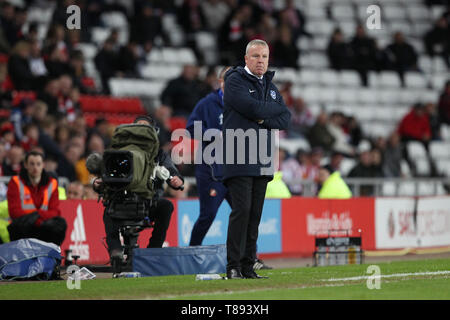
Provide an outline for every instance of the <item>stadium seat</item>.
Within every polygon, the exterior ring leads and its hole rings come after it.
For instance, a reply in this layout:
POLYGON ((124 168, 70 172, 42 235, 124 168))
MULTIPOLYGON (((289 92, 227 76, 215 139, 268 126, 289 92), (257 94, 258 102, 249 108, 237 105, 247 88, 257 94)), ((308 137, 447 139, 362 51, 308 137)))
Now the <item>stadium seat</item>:
POLYGON ((292 155, 296 153, 298 149, 302 149, 306 151, 310 151, 310 146, 308 141, 305 139, 301 138, 298 138, 294 139, 280 139, 279 142, 279 147, 285 149, 288 153, 292 155))
POLYGON ((377 104, 379 100, 378 98, 379 98, 378 92, 376 89, 360 88, 357 92, 357 98, 360 103, 368 105, 375 104, 377 104))
POLYGON ((379 82, 380 86, 387 88, 400 88, 401 86, 401 82, 399 76, 396 72, 390 71, 381 71, 379 75, 379 82))
POLYGON ((399 93, 398 90, 396 90, 385 88, 384 90, 380 90, 379 93, 379 102, 386 105, 397 105, 400 101, 399 93))
POLYGON ((335 86, 340 84, 338 72, 337 72, 334 70, 328 69, 324 69, 319 72, 319 83, 326 86, 335 86))
POLYGON ((425 148, 424 147, 422 143, 417 141, 409 141, 407 144, 407 148, 409 155, 411 159, 424 159, 427 157, 425 148))
POLYGON ((101 14, 100 19, 103 24, 104 25, 109 28, 113 28, 121 30, 128 29, 128 22, 126 17, 125 14, 119 11, 113 11, 109 12, 105 12, 101 14))
POLYGON ((357 103, 358 99, 357 94, 358 94, 358 90, 357 89, 347 88, 340 88, 336 93, 337 101, 341 103, 349 104, 353 104, 357 103))
POLYGON ((349 158, 343 158, 343 159, 341 162, 340 168, 339 170, 341 174, 343 177, 347 176, 350 171, 356 164, 356 160, 349 158))
POLYGON ((395 182, 389 181, 385 181, 387 182, 383 182, 382 187, 382 195, 386 197, 395 196, 397 195, 397 187, 395 182))
POLYGON ((432 87, 436 90, 442 91, 444 88, 446 81, 448 81, 450 80, 450 76, 448 74, 442 73, 440 74, 436 74, 432 75, 431 81, 432 87))
POLYGON ((182 64, 196 64, 197 62, 196 56, 191 48, 179 48, 178 51, 178 57, 179 61, 178 62, 182 64))
POLYGON ((334 19, 339 21, 349 19, 353 19, 355 14, 354 13, 353 6, 350 4, 333 4, 331 7, 331 14, 334 19))
POLYGON ((96 45, 91 43, 78 43, 75 48, 81 50, 85 59, 88 60, 94 59, 96 55, 98 50, 96 45))
POLYGON ((385 19, 389 21, 398 20, 406 20, 407 17, 405 9, 401 6, 393 4, 389 4, 386 2, 382 2, 382 10, 381 14, 384 18, 385 19))
MULTIPOLYGON (((411 24, 409 21, 405 20, 393 20, 395 21, 391 21, 389 25, 391 32, 394 33, 399 31, 403 33, 403 35, 407 37, 412 35, 414 34, 413 31, 415 31, 411 28, 411 24)), ((409 41, 408 38, 407 41, 409 41)))
POLYGON ((340 85, 352 87, 359 87, 361 83, 360 77, 359 76, 356 71, 347 70, 343 70, 339 72, 338 76, 338 80, 337 84, 340 85))
POLYGON ((416 188, 414 182, 406 181, 400 184, 399 183, 398 195, 401 196, 415 196, 416 194, 416 188))
POLYGON ((434 159, 442 158, 449 159, 450 161, 450 142, 438 141, 431 141, 429 146, 430 154, 434 159))
POLYGON ((299 77, 302 84, 307 86, 308 85, 318 84, 319 82, 319 78, 320 74, 319 71, 312 69, 302 69, 299 74, 299 77))
POLYGON ((407 72, 405 75, 405 83, 407 87, 412 88, 426 88, 427 86, 427 82, 426 78, 423 74, 415 72, 407 72))
POLYGON ((428 160, 423 158, 418 158, 420 159, 414 159, 413 161, 415 162, 416 166, 417 174, 421 176, 429 176, 431 172, 430 167, 428 160))
POLYGON ((424 20, 429 23, 430 17, 430 13, 428 9, 424 6, 422 5, 418 5, 410 4, 412 5, 407 5, 405 9, 406 9, 407 16, 411 21, 415 21, 424 20))

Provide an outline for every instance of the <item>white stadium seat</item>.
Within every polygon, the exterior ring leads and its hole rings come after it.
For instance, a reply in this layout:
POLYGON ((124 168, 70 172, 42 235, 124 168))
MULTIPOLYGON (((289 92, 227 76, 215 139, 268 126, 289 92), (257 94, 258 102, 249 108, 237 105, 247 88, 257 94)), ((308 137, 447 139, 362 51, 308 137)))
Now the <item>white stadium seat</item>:
POLYGON ((422 74, 414 72, 407 72, 405 75, 405 83, 407 87, 412 88, 426 88, 427 86, 427 82, 426 77, 422 74))

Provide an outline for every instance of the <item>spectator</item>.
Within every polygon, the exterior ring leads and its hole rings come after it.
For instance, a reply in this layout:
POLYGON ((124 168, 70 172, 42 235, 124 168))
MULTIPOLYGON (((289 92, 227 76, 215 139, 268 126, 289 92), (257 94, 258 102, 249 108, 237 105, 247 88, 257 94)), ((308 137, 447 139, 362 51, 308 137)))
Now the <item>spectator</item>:
POLYGON ((429 150, 429 143, 431 139, 431 129, 429 119, 425 111, 425 106, 420 103, 416 103, 407 115, 405 115, 398 126, 398 132, 401 138, 403 151, 403 156, 408 163, 409 166, 413 175, 416 177, 417 173, 415 162, 410 157, 407 146, 409 141, 417 141, 421 142, 425 150, 430 167, 431 176, 437 176, 437 171, 433 160, 431 157, 429 150))
POLYGON ((298 68, 298 62, 299 52, 292 36, 291 31, 288 26, 285 25, 278 28, 278 36, 275 42, 273 49, 273 65, 276 67, 283 67, 298 68))
POLYGON ((429 102, 425 104, 425 111, 428 117, 430 125, 431 135, 431 140, 441 140, 440 127, 440 123, 438 114, 436 109, 436 105, 431 102, 429 102))
POLYGON ((39 77, 43 77, 47 75, 48 71, 41 53, 41 49, 40 44, 38 40, 35 40, 30 42, 30 53, 29 60, 30 70, 34 77, 38 78, 39 77))
POLYGON ((354 56, 352 65, 355 70, 360 74, 362 85, 367 86, 368 84, 367 73, 371 70, 377 70, 379 66, 379 54, 377 46, 375 40, 367 35, 363 24, 359 24, 356 29, 355 35, 350 43, 354 56))
POLYGON ((203 61, 203 53, 198 49, 196 39, 196 34, 197 32, 205 30, 206 26, 206 21, 202 10, 200 4, 200 0, 184 0, 181 6, 177 11, 177 21, 181 26, 184 32, 186 40, 186 45, 193 49, 198 60, 201 62, 203 61))
POLYGON ((342 153, 334 151, 330 156, 330 159, 329 164, 328 164, 325 166, 331 174, 335 172, 336 171, 340 171, 340 167, 344 156, 342 153))
POLYGON ((283 179, 286 183, 292 195, 301 195, 303 190, 303 186, 301 182, 304 180, 311 180, 307 173, 307 168, 309 161, 308 154, 302 149, 298 149, 295 156, 287 158, 287 159, 281 162, 280 170, 283 174, 283 179))
POLYGON ((318 184, 318 198, 323 199, 347 199, 352 197, 352 193, 347 185, 343 179, 342 179, 339 171, 332 172, 328 167, 320 167, 317 180, 318 184))
POLYGON ((120 76, 124 77, 139 78, 139 73, 137 69, 137 66, 139 58, 138 46, 135 41, 130 40, 127 44, 119 49, 117 61, 117 70, 120 76))
POLYGON ((213 32, 217 32, 224 22, 230 11, 230 7, 222 0, 207 0, 200 3, 201 11, 203 12, 205 23, 207 29, 213 32))
POLYGON ((45 80, 45 84, 42 91, 41 89, 37 94, 37 99, 43 101, 47 106, 47 114, 57 117, 58 113, 58 108, 59 102, 58 102, 60 86, 59 78, 50 78, 50 77, 45 80))
POLYGON ((336 140, 329 130, 328 125, 328 116, 325 111, 321 111, 321 113, 317 116, 315 124, 311 128, 308 135, 308 141, 312 147, 319 147, 323 148, 325 152, 331 152, 334 144, 336 140))
POLYGON ((352 146, 357 147, 363 138, 364 136, 362 129, 358 121, 355 116, 349 116, 351 117, 347 117, 347 118, 344 125, 344 131, 346 131, 349 136, 349 142, 352 146))
POLYGON ((417 63, 418 59, 418 55, 416 51, 413 46, 406 41, 402 32, 395 32, 394 36, 394 40, 392 44, 388 45, 384 52, 386 59, 386 67, 397 72, 404 86, 404 76, 405 72, 410 71, 418 71, 417 63))
POLYGON ((26 238, 36 238, 45 241, 61 245, 65 237, 67 226, 65 219, 61 217, 61 213, 59 207, 58 188, 58 184, 57 180, 48 175, 44 168, 44 156, 36 152, 31 152, 25 158, 24 163, 24 167, 19 174, 12 177, 8 185, 7 199, 9 212, 12 222, 8 228, 11 241, 26 238))
POLYGON ((99 50, 94 59, 95 65, 100 75, 102 86, 103 93, 110 94, 109 79, 116 76, 118 69, 118 55, 114 48, 115 43, 111 39, 107 39, 103 44, 102 48, 99 50))
POLYGON ((250 25, 254 22, 252 21, 253 9, 249 3, 245 3, 234 9, 231 13, 230 13, 220 29, 218 38, 219 50, 221 53, 222 64, 229 65, 233 65, 239 60, 244 48, 249 39, 246 39, 244 31, 245 27, 250 25))
POLYGON ((291 121, 289 127, 287 131, 289 138, 297 138, 301 137, 306 138, 310 129, 314 124, 315 120, 313 115, 307 107, 304 100, 300 97, 296 97, 293 101, 292 107, 290 108, 291 114, 291 121))
POLYGON ((402 153, 402 149, 398 132, 394 131, 389 136, 386 145, 386 147, 383 153, 383 176, 388 177, 402 177, 402 173, 401 164, 403 157, 402 153))
POLYGON ((185 65, 182 74, 178 77, 169 81, 161 95, 161 102, 165 105, 171 106, 175 116, 182 116, 187 118, 192 111, 195 105, 202 97, 201 84, 198 78, 198 67, 194 65, 185 65))
POLYGON ((331 68, 337 70, 341 70, 350 69, 352 66, 353 55, 351 47, 344 39, 343 33, 340 28, 336 28, 333 32, 327 47, 327 54, 329 62, 331 68))
POLYGON ((26 41, 19 41, 14 47, 8 60, 8 73, 13 84, 15 90, 36 90, 36 79, 32 72, 30 68, 29 62, 30 56, 30 44, 26 41))
POLYGON ((424 41, 425 47, 427 54, 433 57, 437 55, 441 55, 448 68, 450 68, 450 42, 448 34, 449 34, 449 27, 448 22, 445 16, 441 16, 436 22, 433 28, 426 33, 424 37, 424 41))
POLYGON ((34 147, 38 146, 39 132, 39 128, 37 124, 33 123, 27 123, 23 128, 23 136, 21 139, 20 143, 25 152, 27 152, 31 151, 34 147))
POLYGON ((445 85, 444 89, 439 98, 438 106, 438 110, 439 118, 440 123, 444 123, 448 125, 450 125, 450 80, 448 80, 445 85))
POLYGON ((14 127, 12 123, 8 122, 4 122, 6 123, 3 123, 0 129, 0 142, 4 142, 6 150, 9 150, 16 142, 14 131, 14 127))
POLYGON ((68 63, 68 55, 64 49, 59 48, 57 44, 54 43, 45 48, 45 65, 48 71, 48 76, 57 78, 62 75, 70 72, 70 67, 68 63))
POLYGON ((130 37, 141 45, 142 45, 148 42, 153 43, 156 37, 162 35, 162 24, 161 17, 158 13, 159 11, 154 9, 151 3, 147 2, 143 4, 143 5, 140 11, 136 13, 136 16, 131 25, 130 37), (145 30, 145 32, 142 31, 145 30))
POLYGON ((7 151, 4 142, 0 141, 0 177, 3 176, 4 176, 3 165, 3 164, 5 160, 7 155, 7 151))
POLYGON ((66 120, 70 123, 75 120, 76 116, 80 109, 78 101, 79 96, 77 95, 78 91, 76 88, 74 91, 72 78, 68 74, 64 74, 59 77, 58 113, 58 117, 62 118, 66 120))
POLYGON ((74 181, 69 184, 66 189, 67 197, 67 199, 71 200, 69 199, 79 200, 83 199, 84 193, 84 187, 82 183, 78 181, 74 181))
MULTIPOLYGON (((373 170, 373 159, 371 153, 369 149, 364 149, 360 151, 359 157, 359 161, 350 171, 348 175, 349 178, 372 178, 376 177, 373 170)), ((373 196, 375 191, 373 185, 369 185, 359 184, 359 196, 373 196)), ((355 194, 355 192, 358 188, 352 192, 355 194)))
POLYGON ((13 124, 14 128, 15 138, 20 141, 23 137, 23 126, 32 122, 32 114, 34 105, 32 100, 27 98, 23 98, 19 103, 12 111, 10 116, 10 120, 13 124))
POLYGON ((95 192, 91 184, 85 184, 84 186, 83 199, 86 200, 94 200, 98 201, 99 196, 97 192, 95 192))
POLYGON ((20 171, 22 167, 21 163, 24 157, 24 151, 22 147, 17 145, 13 145, 7 152, 6 158, 5 159, 3 163, 3 175, 8 176, 10 176, 17 175, 20 171))
POLYGON ((344 132, 343 127, 345 119, 344 115, 339 112, 333 112, 330 117, 330 119, 327 125, 328 130, 334 138, 334 142, 332 146, 332 151, 336 151, 342 153, 347 156, 352 157, 355 152, 354 148, 349 142, 349 136, 344 132))
POLYGON ((80 147, 76 145, 72 144, 65 148, 63 156, 58 159, 58 164, 57 173, 59 177, 66 177, 71 182, 77 179, 75 167, 76 164, 82 155, 82 151, 80 147))
POLYGON ((2 28, 0 28, 3 34, 4 40, 2 45, 4 52, 8 52, 10 47, 15 45, 16 38, 16 34, 17 30, 16 30, 14 21, 15 15, 15 9, 13 5, 6 1, 1 3, 1 24, 2 28))
POLYGON ((89 79, 86 74, 84 66, 85 65, 85 61, 83 53, 81 50, 73 50, 70 55, 69 66, 69 73, 72 78, 73 83, 74 87, 79 89, 82 94, 95 94, 96 92, 95 84, 87 83, 85 79, 89 79))
POLYGON ((169 106, 161 105, 154 111, 153 118, 160 131, 158 137, 159 137, 160 147, 163 151, 168 152, 171 147, 171 134, 170 121, 172 114, 172 110, 169 106))
POLYGON ((306 18, 302 11, 295 5, 294 0, 288 0, 285 2, 285 6, 278 14, 279 24, 280 26, 284 25, 289 27, 291 29, 293 42, 295 42, 301 36, 306 36, 310 38, 313 36, 306 30, 306 18))

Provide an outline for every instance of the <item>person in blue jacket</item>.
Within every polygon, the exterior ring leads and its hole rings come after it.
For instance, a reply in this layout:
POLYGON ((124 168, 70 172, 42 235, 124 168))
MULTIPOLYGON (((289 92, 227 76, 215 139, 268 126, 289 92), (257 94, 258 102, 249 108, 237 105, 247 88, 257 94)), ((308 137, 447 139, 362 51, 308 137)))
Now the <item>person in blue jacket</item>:
MULTIPOLYGON (((195 165, 195 173, 199 197, 200 209, 200 214, 193 227, 189 245, 192 246, 201 245, 203 240, 214 220, 218 210, 223 200, 226 199, 230 205, 231 200, 227 192, 227 188, 223 184, 222 180, 223 176, 222 171, 222 165, 218 163, 207 164, 204 160, 200 163, 195 165)), ((196 105, 187 122, 186 128, 195 139, 194 127, 196 121, 197 125, 201 124, 202 134, 207 130, 212 129, 222 130, 223 116, 223 78, 225 73, 230 67, 225 67, 220 73, 218 77, 220 88, 210 93, 199 101, 196 105)), ((203 152, 209 143, 202 141, 202 148, 197 152, 203 152)))
POLYGON ((274 169, 274 129, 284 130, 288 127, 291 115, 278 90, 272 82, 274 71, 268 71, 269 48, 265 40, 251 40, 247 45, 245 55, 245 67, 238 66, 229 70, 225 75, 223 126, 222 126, 224 154, 223 179, 231 198, 231 204, 232 210, 229 217, 227 236, 227 279, 234 279, 250 278, 255 279, 262 278, 253 269, 257 249, 258 229, 261 217, 268 182, 273 179, 274 169))

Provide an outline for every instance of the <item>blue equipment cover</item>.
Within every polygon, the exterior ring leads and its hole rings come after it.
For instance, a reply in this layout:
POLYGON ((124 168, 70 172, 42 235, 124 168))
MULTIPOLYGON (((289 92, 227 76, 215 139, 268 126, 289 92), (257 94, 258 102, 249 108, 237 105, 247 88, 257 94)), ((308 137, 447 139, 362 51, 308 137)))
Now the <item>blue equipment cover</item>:
POLYGON ((132 263, 134 272, 139 272, 144 276, 182 275, 191 274, 226 273, 226 245, 222 245, 195 246, 189 247, 174 247, 158 248, 134 249, 133 254, 133 259, 132 263))
POLYGON ((51 278, 56 266, 60 264, 61 260, 61 251, 60 247, 52 243, 45 242, 34 238, 26 238, 0 245, 0 280, 11 279, 9 280, 22 279, 32 279, 47 280, 51 278))

